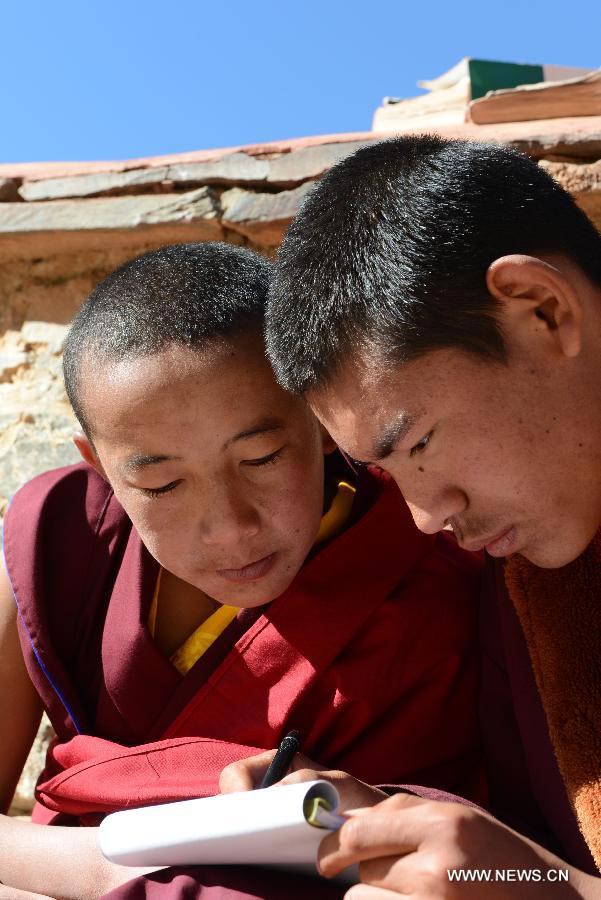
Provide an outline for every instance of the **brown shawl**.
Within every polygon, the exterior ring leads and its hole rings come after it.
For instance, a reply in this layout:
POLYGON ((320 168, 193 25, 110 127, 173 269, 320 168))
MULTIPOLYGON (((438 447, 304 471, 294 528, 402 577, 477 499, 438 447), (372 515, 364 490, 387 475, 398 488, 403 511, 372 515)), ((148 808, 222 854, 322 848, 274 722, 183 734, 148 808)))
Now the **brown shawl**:
POLYGON ((569 565, 555 570, 538 568, 519 555, 508 560, 505 573, 506 584, 525 634, 536 681, 546 714, 551 739, 562 776, 581 831, 599 868, 601 869, 601 530, 584 553, 569 565))

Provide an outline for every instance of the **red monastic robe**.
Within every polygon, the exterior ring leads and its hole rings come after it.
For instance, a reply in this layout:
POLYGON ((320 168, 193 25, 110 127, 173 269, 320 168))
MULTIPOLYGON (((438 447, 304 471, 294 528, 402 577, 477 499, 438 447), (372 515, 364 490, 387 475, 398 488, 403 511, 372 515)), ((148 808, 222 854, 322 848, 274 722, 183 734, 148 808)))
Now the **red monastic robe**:
POLYGON ((417 532, 397 487, 387 479, 367 472, 359 479, 358 508, 363 513, 340 535, 309 558, 285 593, 259 610, 243 611, 184 677, 160 654, 146 626, 158 569, 107 483, 83 463, 38 476, 15 495, 5 519, 4 552, 18 610, 19 630, 27 668, 57 733, 37 788, 36 821, 97 821, 100 815, 120 808, 216 793, 219 771, 229 762, 277 745, 284 732, 296 727, 303 736, 303 752, 326 766, 343 769, 369 783, 416 783, 473 796, 480 779, 476 716, 477 664, 476 630, 479 560, 460 551, 449 534, 429 536, 417 532))

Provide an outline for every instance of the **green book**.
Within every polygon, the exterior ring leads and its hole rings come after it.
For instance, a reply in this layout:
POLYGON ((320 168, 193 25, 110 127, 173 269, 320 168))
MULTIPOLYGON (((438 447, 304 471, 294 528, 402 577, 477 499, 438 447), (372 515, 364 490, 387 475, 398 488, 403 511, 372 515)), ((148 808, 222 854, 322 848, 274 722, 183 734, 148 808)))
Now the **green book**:
POLYGON ((514 88, 521 85, 539 83, 546 80, 543 65, 533 65, 475 59, 467 59, 469 77, 471 86, 471 99, 474 100, 484 96, 488 91, 514 88))

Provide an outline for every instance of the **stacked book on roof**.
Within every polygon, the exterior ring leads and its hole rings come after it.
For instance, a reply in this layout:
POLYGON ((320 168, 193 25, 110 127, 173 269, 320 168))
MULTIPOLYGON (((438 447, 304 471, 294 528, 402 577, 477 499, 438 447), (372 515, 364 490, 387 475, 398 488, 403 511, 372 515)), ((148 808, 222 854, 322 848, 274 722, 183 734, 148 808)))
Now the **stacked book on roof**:
POLYGON ((467 123, 482 124, 568 117, 601 115, 601 69, 587 69, 546 65, 528 65, 465 58, 436 79, 418 82, 418 86, 425 89, 426 93, 407 99, 386 97, 374 114, 373 131, 386 132, 417 128, 430 129, 467 123))

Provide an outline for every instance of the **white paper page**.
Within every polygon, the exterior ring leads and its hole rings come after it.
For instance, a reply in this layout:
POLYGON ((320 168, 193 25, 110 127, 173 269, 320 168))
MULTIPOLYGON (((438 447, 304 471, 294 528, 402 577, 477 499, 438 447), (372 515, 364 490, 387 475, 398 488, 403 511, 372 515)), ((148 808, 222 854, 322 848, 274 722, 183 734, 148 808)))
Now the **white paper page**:
POLYGON ((199 864, 314 865, 318 847, 327 832, 311 825, 305 820, 304 806, 308 799, 319 797, 325 799, 333 811, 338 810, 339 797, 335 788, 325 780, 185 801, 117 812, 106 817, 99 828, 99 842, 103 854, 112 862, 134 866, 147 865, 162 866, 199 864))

